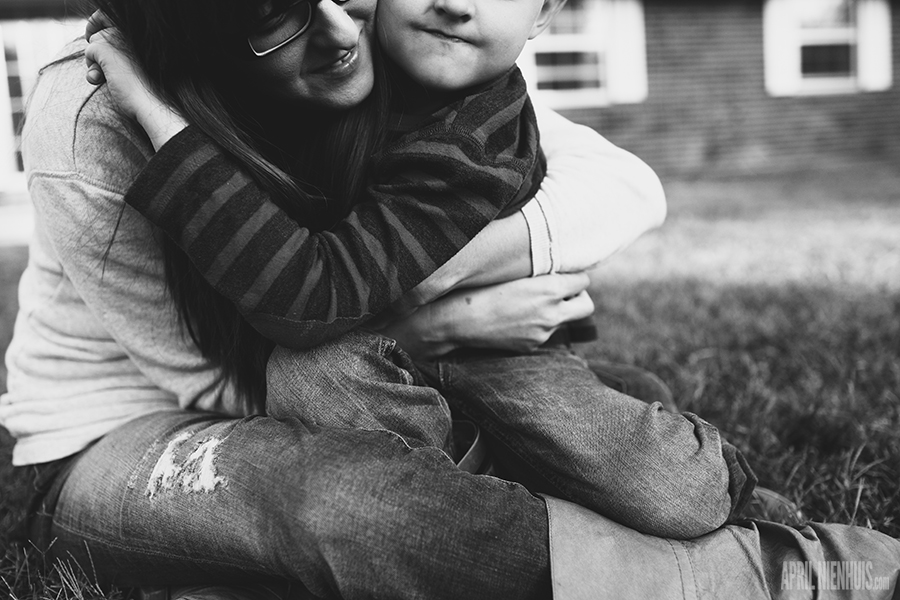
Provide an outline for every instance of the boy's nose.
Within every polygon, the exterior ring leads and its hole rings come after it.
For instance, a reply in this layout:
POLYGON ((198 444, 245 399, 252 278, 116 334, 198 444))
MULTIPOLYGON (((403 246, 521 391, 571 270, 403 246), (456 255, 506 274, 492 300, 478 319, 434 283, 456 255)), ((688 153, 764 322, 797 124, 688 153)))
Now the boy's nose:
POLYGON ((434 0, 434 7, 437 12, 452 18, 467 21, 473 16, 473 6, 471 0, 434 0))
POLYGON ((321 0, 316 7, 316 13, 309 32, 310 41, 319 45, 345 49, 353 48, 359 41, 360 30, 353 18, 338 4, 331 0, 321 0))

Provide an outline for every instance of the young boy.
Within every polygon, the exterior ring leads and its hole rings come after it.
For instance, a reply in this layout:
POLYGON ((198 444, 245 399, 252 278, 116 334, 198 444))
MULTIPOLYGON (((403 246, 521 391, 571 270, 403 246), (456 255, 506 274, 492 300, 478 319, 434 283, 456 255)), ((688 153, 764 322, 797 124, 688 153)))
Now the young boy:
POLYGON ((529 355, 462 349, 436 364, 417 367, 391 340, 359 328, 458 251, 489 221, 523 208, 531 233, 534 276, 566 268, 557 262, 540 202, 530 202, 545 172, 534 113, 515 61, 526 41, 545 29, 566 0, 379 0, 377 29, 381 46, 391 63, 395 86, 389 145, 373 162, 368 188, 344 223, 320 237, 287 222, 248 177, 241 186, 223 187, 240 169, 223 156, 192 171, 186 157, 201 147, 212 153, 208 139, 188 128, 160 150, 125 199, 170 235, 189 254, 213 286, 233 301, 258 330, 281 345, 305 351, 276 350, 269 362, 267 408, 270 414, 327 426, 387 429, 402 435, 411 445, 449 446, 450 414, 447 401, 493 436, 496 448, 537 489, 563 496, 646 533, 690 538, 718 527, 748 500, 755 478, 737 451, 720 440, 717 430, 694 415, 675 415, 610 390, 566 346, 549 346, 529 355), (199 201, 214 215, 219 238, 238 248, 253 247, 253 256, 232 261, 225 279, 215 253, 190 226, 199 201), (255 201, 278 226, 244 233, 255 201), (252 289, 229 283, 262 281, 268 287, 252 289), (287 239, 270 235, 282 227, 291 232, 287 239), (343 283, 326 269, 338 270, 350 284, 343 283), (323 266, 322 253, 336 257, 323 266), (423 252, 424 240, 437 251, 423 252), (399 257, 385 265, 384 255, 399 257))

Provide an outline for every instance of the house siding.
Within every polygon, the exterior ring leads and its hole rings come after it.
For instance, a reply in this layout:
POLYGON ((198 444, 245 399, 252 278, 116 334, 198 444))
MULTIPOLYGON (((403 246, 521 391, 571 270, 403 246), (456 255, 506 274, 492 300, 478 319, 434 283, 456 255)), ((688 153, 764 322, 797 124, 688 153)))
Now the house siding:
POLYGON ((601 109, 567 111, 567 115, 598 130, 614 142, 636 153, 662 173, 696 174, 705 171, 763 171, 811 165, 825 156, 840 159, 900 158, 900 0, 892 0, 894 88, 886 92, 781 98, 770 97, 765 90, 763 49, 762 0, 673 1, 645 0, 649 96, 642 104, 612 106, 601 109))

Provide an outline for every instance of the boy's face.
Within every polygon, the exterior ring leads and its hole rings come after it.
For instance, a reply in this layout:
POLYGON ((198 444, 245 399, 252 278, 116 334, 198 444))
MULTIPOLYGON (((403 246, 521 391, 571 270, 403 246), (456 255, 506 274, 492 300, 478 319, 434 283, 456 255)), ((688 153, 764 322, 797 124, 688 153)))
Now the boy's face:
POLYGON ((513 66, 527 40, 542 29, 541 19, 544 0, 379 0, 376 22, 380 43, 387 55, 412 78, 427 88, 445 91, 458 90, 482 83, 499 76, 513 66))

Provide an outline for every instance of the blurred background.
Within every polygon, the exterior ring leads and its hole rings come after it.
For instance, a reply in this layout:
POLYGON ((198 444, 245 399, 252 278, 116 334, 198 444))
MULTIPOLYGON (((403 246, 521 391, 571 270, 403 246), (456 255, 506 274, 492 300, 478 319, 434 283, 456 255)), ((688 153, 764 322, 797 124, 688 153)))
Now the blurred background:
MULTIPOLYGON (((811 518, 873 527, 900 536, 900 0, 570 0, 549 31, 530 43, 520 61, 534 97, 640 156, 661 175, 670 202, 667 223, 609 261, 593 291, 601 337, 582 351, 650 368, 672 386, 679 405, 711 421, 748 456, 764 484, 796 500, 811 518)), ((8 342, 16 309, 16 282, 27 260, 30 213, 17 137, 25 99, 38 70, 66 41, 82 33, 83 24, 63 0, 0 0, 0 198, 0 352, 8 342)), ((16 476, 0 469, 3 490, 15 489, 16 476)), ((15 508, 0 499, 0 528, 15 508)), ((0 430, 0 461, 6 460, 10 442, 0 430)), ((5 387, 5 369, 0 366, 0 393, 5 387)))

